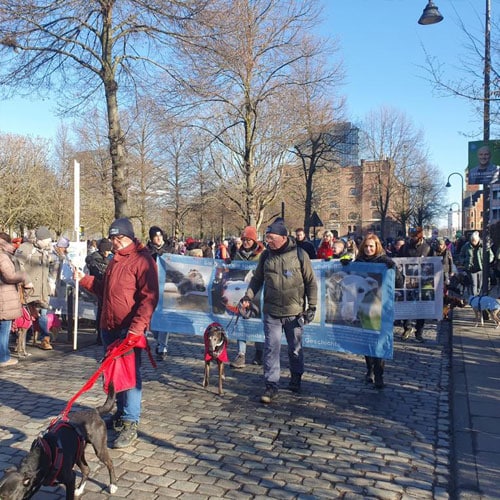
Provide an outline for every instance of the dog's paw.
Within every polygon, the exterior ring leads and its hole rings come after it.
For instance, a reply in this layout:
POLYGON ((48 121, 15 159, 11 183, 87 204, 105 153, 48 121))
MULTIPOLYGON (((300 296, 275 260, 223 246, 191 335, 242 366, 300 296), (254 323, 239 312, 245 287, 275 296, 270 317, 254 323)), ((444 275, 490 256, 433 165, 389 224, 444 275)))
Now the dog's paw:
POLYGON ((85 481, 81 483, 79 487, 75 489, 74 494, 75 497, 80 497, 83 493, 86 483, 86 481, 85 481))
POLYGON ((118 489, 117 485, 113 484, 110 484, 109 489, 110 494, 112 494, 116 493, 118 489))

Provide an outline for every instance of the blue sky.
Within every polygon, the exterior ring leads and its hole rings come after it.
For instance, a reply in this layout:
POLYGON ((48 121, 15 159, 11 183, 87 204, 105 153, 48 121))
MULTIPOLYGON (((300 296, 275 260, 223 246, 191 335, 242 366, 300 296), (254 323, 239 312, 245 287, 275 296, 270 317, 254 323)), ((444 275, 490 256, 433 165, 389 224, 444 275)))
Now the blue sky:
MULTIPOLYGON (((416 126, 423 130, 431 161, 442 173, 444 184, 450 172, 463 172, 467 162, 467 141, 481 139, 481 118, 474 115, 471 105, 460 98, 435 96, 424 70, 425 58, 423 47, 445 64, 446 75, 451 78, 462 76, 457 69, 459 58, 465 54, 465 35, 458 26, 457 13, 475 33, 481 36, 484 5, 484 0, 434 0, 445 19, 440 24, 422 27, 417 22, 428 0, 322 0, 325 7, 321 35, 336 37, 340 46, 340 54, 344 60, 347 76, 343 93, 347 96, 348 116, 355 122, 361 120, 371 110, 384 105, 390 105, 406 113, 416 126)), ((60 120, 53 115, 54 103, 47 101, 17 100, 0 102, 0 131, 54 138, 60 120)), ((449 179, 454 186, 447 191, 449 203, 460 202, 461 181, 457 175, 449 179)))
MULTIPOLYGON (((469 140, 482 140, 482 118, 474 114, 471 103, 456 97, 438 97, 425 73, 425 50, 444 64, 445 76, 451 80, 466 77, 459 69, 459 58, 470 55, 465 48, 466 42, 465 35, 459 26, 458 15, 470 31, 482 39, 484 35, 483 23, 485 4, 484 0, 434 0, 445 20, 435 25, 421 26, 417 22, 428 0, 324 0, 325 10, 323 34, 337 38, 348 74, 345 92, 350 117, 355 121, 360 120, 371 110, 384 105, 389 105, 404 112, 424 134, 429 153, 430 162, 438 167, 442 175, 444 185, 451 172, 463 173, 467 163, 467 145, 469 140)), ((457 174, 450 178, 451 188, 447 190, 449 204, 461 201, 461 179, 457 174)))

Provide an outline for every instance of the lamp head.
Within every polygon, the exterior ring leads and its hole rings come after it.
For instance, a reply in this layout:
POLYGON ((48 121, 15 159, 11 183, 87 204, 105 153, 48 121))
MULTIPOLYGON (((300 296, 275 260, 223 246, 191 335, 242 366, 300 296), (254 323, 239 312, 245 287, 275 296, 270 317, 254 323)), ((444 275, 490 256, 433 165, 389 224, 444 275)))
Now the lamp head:
POLYGON ((451 186, 450 182, 448 181, 445 186, 445 187, 450 188, 451 186))
POLYGON ((427 5, 424 9, 422 14, 418 22, 419 24, 424 25, 436 24, 442 21, 444 17, 440 13, 437 7, 432 0, 429 0, 427 5))

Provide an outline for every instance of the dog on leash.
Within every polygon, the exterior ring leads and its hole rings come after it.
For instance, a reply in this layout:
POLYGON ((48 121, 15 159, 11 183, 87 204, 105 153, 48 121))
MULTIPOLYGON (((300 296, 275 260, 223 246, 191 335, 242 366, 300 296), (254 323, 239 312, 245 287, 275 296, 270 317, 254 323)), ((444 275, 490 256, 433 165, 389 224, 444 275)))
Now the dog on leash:
POLYGON ((108 396, 104 405, 95 409, 91 409, 75 412, 68 420, 59 418, 52 422, 48 429, 34 440, 28 454, 22 461, 18 469, 7 470, 5 474, 0 480, 0 499, 5 500, 18 500, 29 499, 43 486, 58 484, 64 484, 66 491, 66 500, 72 500, 83 493, 90 471, 84 453, 86 444, 90 443, 101 462, 105 464, 108 470, 110 480, 109 491, 112 495, 117 491, 116 478, 113 464, 107 445, 107 432, 106 425, 101 416, 112 411, 115 399, 115 393, 114 388, 111 383, 108 396), (75 464, 79 467, 82 473, 82 480, 75 491, 76 475, 74 469, 75 464))
POLYGON ((484 326, 483 310, 487 312, 489 316, 496 324, 495 328, 500 328, 500 300, 486 295, 484 296, 471 296, 469 299, 469 305, 473 308, 475 315, 475 326, 479 325, 484 326))
POLYGON ((218 380, 218 392, 221 397, 223 394, 223 380, 225 379, 224 370, 224 364, 229 361, 227 350, 228 341, 226 333, 223 327, 219 323, 215 322, 209 325, 205 330, 204 335, 205 354, 204 356, 205 366, 203 382, 203 387, 209 387, 210 363, 213 361, 217 362, 219 379, 218 380))
POLYGON ((12 322, 11 331, 17 335, 15 351, 19 358, 26 357, 29 355, 26 349, 26 338, 28 329, 31 328, 33 323, 31 315, 27 307, 23 306, 22 309, 22 316, 18 317, 12 322))
POLYGON ((453 309, 457 307, 461 308, 465 307, 466 303, 464 299, 446 294, 443 297, 443 320, 449 320, 450 318, 449 314, 453 309))

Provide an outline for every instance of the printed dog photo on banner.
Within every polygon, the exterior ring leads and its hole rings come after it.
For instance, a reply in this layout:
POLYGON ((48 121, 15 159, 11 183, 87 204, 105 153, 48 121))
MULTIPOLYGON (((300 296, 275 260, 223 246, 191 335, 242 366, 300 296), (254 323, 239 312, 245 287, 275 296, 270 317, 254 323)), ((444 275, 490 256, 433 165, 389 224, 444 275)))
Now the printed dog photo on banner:
MULTIPOLYGON (((237 268, 233 266, 221 266, 216 268, 211 290, 212 303, 212 307, 214 314, 229 315, 238 315, 238 304, 240 300, 245 294, 249 283, 253 275, 253 269, 237 268)), ((255 298, 254 303, 260 313, 260 294, 255 298)))
POLYGON ((380 330, 381 326, 382 306, 381 288, 382 278, 381 274, 375 273, 360 273, 352 274, 342 271, 325 273, 324 285, 325 305, 325 323, 329 324, 358 326, 370 330, 380 330))
POLYGON ((191 257, 186 257, 182 261, 171 259, 162 261, 165 267, 165 281, 163 289, 163 307, 166 309, 174 309, 202 311, 209 312, 209 308, 208 285, 211 279, 212 268, 197 264, 204 259, 191 257))

